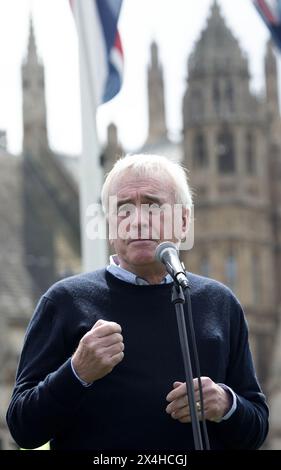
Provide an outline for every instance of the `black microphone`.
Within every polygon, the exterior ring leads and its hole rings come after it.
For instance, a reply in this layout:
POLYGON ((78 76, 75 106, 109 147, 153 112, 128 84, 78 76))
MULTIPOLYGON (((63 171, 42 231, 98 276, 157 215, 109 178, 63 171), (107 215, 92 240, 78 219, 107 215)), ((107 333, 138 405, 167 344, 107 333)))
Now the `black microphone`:
POLYGON ((155 256, 156 260, 162 262, 165 266, 167 271, 180 286, 185 289, 190 285, 187 279, 184 266, 179 259, 178 250, 175 244, 171 242, 163 242, 158 245, 156 249, 155 256))

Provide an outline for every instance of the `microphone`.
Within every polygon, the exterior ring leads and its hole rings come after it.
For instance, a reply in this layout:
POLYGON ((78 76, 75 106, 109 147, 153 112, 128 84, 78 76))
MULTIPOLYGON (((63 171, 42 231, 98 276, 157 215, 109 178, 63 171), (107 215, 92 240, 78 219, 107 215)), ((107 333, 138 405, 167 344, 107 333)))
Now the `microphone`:
POLYGON ((156 249, 155 256, 156 260, 162 262, 165 266, 167 271, 180 286, 184 289, 188 287, 189 283, 187 279, 184 266, 179 259, 178 250, 175 244, 171 242, 163 242, 158 245, 156 249))

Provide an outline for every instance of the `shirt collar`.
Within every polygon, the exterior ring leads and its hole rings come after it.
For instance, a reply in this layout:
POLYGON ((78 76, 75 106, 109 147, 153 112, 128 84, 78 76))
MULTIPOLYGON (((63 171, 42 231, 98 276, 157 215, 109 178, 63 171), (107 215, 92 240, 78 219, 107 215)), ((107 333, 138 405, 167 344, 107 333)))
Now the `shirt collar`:
MULTIPOLYGON (((109 265, 107 266, 107 270, 116 277, 124 281, 132 284, 141 285, 149 285, 149 282, 133 273, 123 268, 119 265, 119 261, 117 253, 113 255, 111 255, 109 261, 109 265)), ((173 281, 172 277, 168 273, 162 280, 160 284, 165 284, 172 283, 173 281)))

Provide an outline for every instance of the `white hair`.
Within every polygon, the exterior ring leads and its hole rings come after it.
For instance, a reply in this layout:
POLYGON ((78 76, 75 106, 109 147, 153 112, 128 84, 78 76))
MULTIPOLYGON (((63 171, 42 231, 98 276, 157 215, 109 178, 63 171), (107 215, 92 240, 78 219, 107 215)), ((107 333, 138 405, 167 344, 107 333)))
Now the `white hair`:
POLYGON ((153 178, 158 177, 162 179, 167 178, 171 181, 175 191, 175 203, 182 204, 191 210, 192 204, 192 194, 188 183, 186 170, 179 164, 163 156, 147 154, 135 154, 133 155, 128 155, 116 161, 112 169, 108 174, 104 183, 101 194, 102 205, 105 213, 107 214, 108 210, 110 190, 114 182, 119 178, 128 173, 138 176, 150 177, 153 178))

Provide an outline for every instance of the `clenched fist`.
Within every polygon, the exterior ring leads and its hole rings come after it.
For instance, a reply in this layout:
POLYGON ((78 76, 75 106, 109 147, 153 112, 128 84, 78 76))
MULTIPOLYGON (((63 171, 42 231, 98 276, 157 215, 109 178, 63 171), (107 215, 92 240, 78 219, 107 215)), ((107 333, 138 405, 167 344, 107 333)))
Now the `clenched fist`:
POLYGON ((103 377, 112 371, 115 366, 120 362, 121 362, 124 356, 124 349, 123 338, 121 334, 121 328, 119 324, 102 320, 98 320, 94 325, 91 330, 86 333, 81 339, 77 349, 72 358, 72 364, 78 376, 87 383, 91 383, 103 377))

